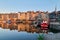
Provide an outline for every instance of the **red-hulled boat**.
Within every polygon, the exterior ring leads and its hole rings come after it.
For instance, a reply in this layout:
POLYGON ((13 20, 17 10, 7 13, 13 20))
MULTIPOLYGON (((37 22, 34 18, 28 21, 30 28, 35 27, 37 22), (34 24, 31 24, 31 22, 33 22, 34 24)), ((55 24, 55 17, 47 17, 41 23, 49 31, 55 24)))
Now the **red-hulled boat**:
POLYGON ((48 22, 47 21, 43 21, 41 24, 41 29, 44 30, 48 30, 48 22))

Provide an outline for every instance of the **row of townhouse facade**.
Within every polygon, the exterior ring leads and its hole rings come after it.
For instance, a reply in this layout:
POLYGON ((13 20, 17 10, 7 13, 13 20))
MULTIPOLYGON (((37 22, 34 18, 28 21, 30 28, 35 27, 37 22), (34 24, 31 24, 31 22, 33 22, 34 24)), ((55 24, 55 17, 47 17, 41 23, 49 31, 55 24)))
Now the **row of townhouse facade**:
POLYGON ((28 12, 23 12, 11 13, 0 13, 0 22, 2 22, 10 20, 13 22, 16 22, 16 20, 27 21, 31 21, 29 20, 33 21, 31 20, 37 20, 34 18, 40 14, 42 15, 42 19, 45 20, 46 18, 47 17, 43 15, 46 14, 45 12, 37 11, 36 12, 32 11, 26 11, 28 12))

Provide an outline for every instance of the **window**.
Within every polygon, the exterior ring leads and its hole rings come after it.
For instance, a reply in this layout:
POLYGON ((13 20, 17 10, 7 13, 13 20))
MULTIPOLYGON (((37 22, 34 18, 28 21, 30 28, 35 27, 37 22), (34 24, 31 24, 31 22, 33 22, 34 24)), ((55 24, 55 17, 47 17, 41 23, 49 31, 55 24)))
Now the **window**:
POLYGON ((13 16, 12 14, 13 18, 17 18, 18 17, 15 13, 13 16))
POLYGON ((0 18, 2 18, 2 15, 0 15, 0 18))

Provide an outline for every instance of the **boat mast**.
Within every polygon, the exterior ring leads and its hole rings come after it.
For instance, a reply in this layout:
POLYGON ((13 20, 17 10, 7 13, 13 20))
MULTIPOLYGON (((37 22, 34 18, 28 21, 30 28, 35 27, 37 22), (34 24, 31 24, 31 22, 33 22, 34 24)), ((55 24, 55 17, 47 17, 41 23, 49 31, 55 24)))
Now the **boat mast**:
POLYGON ((57 7, 55 5, 55 9, 56 19, 57 22, 57 7))

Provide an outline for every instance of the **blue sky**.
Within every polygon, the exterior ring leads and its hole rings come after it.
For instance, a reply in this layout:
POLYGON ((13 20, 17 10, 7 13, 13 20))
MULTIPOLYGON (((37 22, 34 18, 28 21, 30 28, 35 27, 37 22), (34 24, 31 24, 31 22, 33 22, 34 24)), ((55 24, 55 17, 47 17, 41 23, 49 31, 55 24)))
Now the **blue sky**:
POLYGON ((29 10, 34 11, 39 11, 37 10, 46 11, 54 11, 55 5, 57 8, 57 10, 60 10, 60 0, 0 0, 0 12, 13 12, 26 11, 31 11, 29 10))

